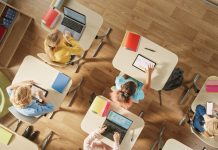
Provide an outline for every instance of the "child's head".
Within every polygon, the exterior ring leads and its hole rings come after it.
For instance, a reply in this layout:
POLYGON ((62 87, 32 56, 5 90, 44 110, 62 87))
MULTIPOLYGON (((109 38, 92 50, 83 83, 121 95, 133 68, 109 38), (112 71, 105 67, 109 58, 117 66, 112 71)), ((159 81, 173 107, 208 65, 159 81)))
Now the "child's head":
POLYGON ((133 81, 129 81, 127 82, 121 86, 120 95, 119 93, 120 100, 121 98, 124 102, 129 100, 131 96, 135 93, 136 89, 136 85, 133 81))
POLYGON ((209 134, 215 136, 213 135, 218 135, 218 119, 217 118, 213 118, 213 121, 210 122, 206 124, 207 131, 209 134))
POLYGON ((32 97, 31 90, 30 86, 26 86, 27 85, 23 86, 20 86, 14 89, 13 89, 11 98, 10 99, 10 100, 15 107, 19 108, 23 108, 27 106, 32 100, 32 97))
POLYGON ((46 40, 46 44, 52 49, 54 49, 57 45, 59 41, 59 32, 57 31, 55 31, 53 32, 47 36, 46 40))

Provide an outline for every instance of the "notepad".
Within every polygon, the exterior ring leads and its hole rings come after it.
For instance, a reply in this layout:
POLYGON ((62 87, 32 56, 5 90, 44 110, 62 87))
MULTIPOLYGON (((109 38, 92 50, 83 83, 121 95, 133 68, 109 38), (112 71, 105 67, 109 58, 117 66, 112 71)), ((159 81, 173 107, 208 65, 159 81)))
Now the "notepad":
POLYGON ((66 75, 62 73, 59 73, 52 85, 52 88, 57 91, 57 92, 62 93, 68 84, 70 80, 70 79, 71 78, 66 75))
POLYGON ((205 86, 207 92, 218 92, 218 80, 207 80, 205 86))
POLYGON ((105 100, 98 96, 94 99, 94 100, 90 108, 92 112, 93 112, 101 116, 107 116, 108 113, 110 108, 110 101, 105 100))
POLYGON ((7 145, 8 145, 13 134, 7 130, 5 129, 0 127, 0 143, 7 145))
POLYGON ((140 39, 140 35, 137 34, 132 32, 126 32, 126 34, 123 40, 122 45, 124 47, 129 50, 136 52, 137 51, 140 39))
POLYGON ((43 23, 49 28, 53 28, 58 20, 60 15, 59 16, 59 12, 57 10, 50 7, 47 11, 42 18, 42 23, 43 23))

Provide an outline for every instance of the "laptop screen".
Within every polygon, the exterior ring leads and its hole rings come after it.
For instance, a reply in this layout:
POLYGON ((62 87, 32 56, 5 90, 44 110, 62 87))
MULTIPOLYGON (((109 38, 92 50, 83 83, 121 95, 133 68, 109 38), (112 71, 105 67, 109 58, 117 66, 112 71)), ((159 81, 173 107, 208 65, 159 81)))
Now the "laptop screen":
POLYGON ((69 17, 75 20, 80 22, 81 23, 86 24, 86 16, 78 12, 67 7, 64 7, 64 14, 69 17))
POLYGON ((117 113, 113 111, 110 111, 110 112, 107 117, 107 119, 126 129, 130 129, 129 128, 133 122, 133 121, 117 113))

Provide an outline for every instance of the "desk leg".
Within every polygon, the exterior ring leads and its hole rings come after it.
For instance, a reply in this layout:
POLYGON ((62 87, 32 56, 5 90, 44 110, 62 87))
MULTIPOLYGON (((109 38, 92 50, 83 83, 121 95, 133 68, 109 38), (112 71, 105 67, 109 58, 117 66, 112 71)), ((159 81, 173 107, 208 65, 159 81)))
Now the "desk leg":
POLYGON ((81 60, 84 60, 88 52, 88 50, 84 52, 81 59, 76 63, 73 65, 76 65, 75 73, 78 73, 81 66, 82 65, 81 60))
MULTIPOLYGON (((188 87, 189 86, 184 85, 185 89, 181 98, 180 99, 180 104, 179 102, 180 105, 184 103, 184 102, 187 98, 189 94, 190 93, 192 88, 194 89, 195 93, 198 93, 200 90, 196 83, 199 78, 200 78, 200 74, 196 73, 191 81, 192 85, 188 87)), ((189 81, 188 83, 190 83, 189 81)))
POLYGON ((98 36, 98 35, 94 38, 96 39, 100 39, 100 43, 97 47, 93 55, 93 57, 96 57, 98 53, 104 44, 105 44, 104 39, 109 37, 110 34, 112 30, 112 28, 108 28, 105 34, 101 36, 98 36))
POLYGON ((51 131, 42 142, 41 146, 41 150, 45 150, 51 139, 54 133, 55 132, 51 131))
POLYGON ((162 106, 162 99, 161 90, 159 90, 158 93, 159 94, 160 106, 162 106))
POLYGON ((72 104, 74 99, 77 92, 80 88, 83 81, 83 76, 82 78, 75 88, 71 91, 72 95, 72 97, 67 106, 70 107, 72 104))
POLYGON ((22 123, 22 122, 23 121, 19 120, 18 119, 17 124, 14 130, 16 133, 17 131, 22 123))

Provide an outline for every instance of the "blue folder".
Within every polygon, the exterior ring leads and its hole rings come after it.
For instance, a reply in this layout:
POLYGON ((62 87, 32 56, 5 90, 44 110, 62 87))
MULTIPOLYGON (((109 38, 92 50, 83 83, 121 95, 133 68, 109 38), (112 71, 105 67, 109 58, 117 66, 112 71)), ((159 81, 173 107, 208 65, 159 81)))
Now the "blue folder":
POLYGON ((57 91, 57 92, 62 93, 68 84, 70 80, 70 79, 71 78, 66 75, 62 73, 59 73, 52 85, 52 88, 57 91))

